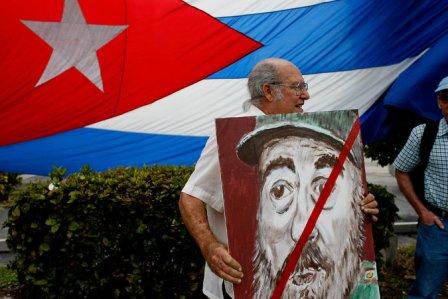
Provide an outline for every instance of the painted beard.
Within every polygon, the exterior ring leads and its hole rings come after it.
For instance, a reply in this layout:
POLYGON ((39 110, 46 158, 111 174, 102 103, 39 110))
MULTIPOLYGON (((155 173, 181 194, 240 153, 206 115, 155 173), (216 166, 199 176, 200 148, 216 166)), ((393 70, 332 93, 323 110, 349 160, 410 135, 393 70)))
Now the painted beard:
MULTIPOLYGON (((287 283, 283 295, 284 298, 326 298, 328 289, 324 285, 333 274, 334 269, 330 260, 324 256, 315 242, 309 241, 304 248, 294 271, 287 283)), ((288 257, 283 264, 282 269, 285 268, 288 257)), ((280 273, 278 273, 277 278, 279 277, 280 273)))
MULTIPOLYGON (((361 271, 362 254, 364 241, 363 216, 361 211, 352 202, 352 207, 355 212, 354 219, 358 219, 351 224, 352 227, 347 245, 337 260, 332 260, 329 255, 324 253, 318 245, 319 241, 319 237, 315 240, 309 240, 303 249, 295 270, 289 279, 283 292, 282 298, 347 298, 358 282, 361 271)), ((289 257, 285 260, 281 269, 274 274, 272 267, 272 257, 268 257, 265 250, 262 246, 263 243, 257 229, 255 251, 253 258, 254 272, 253 288, 254 290, 254 298, 261 299, 265 299, 270 298, 283 269, 284 269, 289 257)))

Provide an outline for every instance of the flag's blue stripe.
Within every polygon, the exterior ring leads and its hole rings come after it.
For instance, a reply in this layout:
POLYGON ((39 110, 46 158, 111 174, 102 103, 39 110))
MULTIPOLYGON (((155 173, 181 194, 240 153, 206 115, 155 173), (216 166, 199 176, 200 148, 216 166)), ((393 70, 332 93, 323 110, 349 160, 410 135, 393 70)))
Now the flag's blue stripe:
POLYGON ((437 105, 436 96, 434 91, 442 78, 448 76, 448 34, 442 38, 415 63, 401 74, 392 85, 384 100, 384 104, 406 109, 426 118, 436 120, 440 119, 442 116, 437 105))
POLYGON ((387 91, 376 104, 369 109, 362 117, 364 142, 368 144, 378 140, 384 139, 390 132, 390 130, 400 119, 390 113, 389 105, 390 106, 411 111, 417 115, 428 119, 437 120, 442 118, 441 112, 437 105, 436 95, 434 91, 441 79, 448 75, 448 34, 442 38, 416 62, 398 77, 387 91))
POLYGON ((293 61, 306 74, 341 71, 390 65, 398 63, 405 59, 419 54, 448 32, 448 1, 432 1, 384 0, 370 1, 349 0, 345 1, 336 1, 319 5, 282 11, 250 15, 219 18, 222 22, 252 38, 262 43, 264 46, 224 69, 210 76, 210 78, 242 78, 247 77, 254 64, 267 57, 280 57, 293 61))
POLYGON ((87 128, 83 128, 59 134, 52 136, 18 144, 0 147, 0 171, 7 171, 19 173, 28 173, 46 175, 50 172, 53 166, 62 166, 68 169, 69 173, 78 171, 84 165, 89 165, 94 169, 99 171, 118 166, 137 166, 158 164, 159 165, 194 165, 207 139, 206 137, 179 136, 122 132, 87 128))
POLYGON ((388 135, 390 128, 391 124, 387 122, 389 112, 384 106, 383 99, 383 95, 379 100, 374 103, 360 118, 361 124, 361 133, 364 144, 369 144, 376 141, 384 138, 388 135))

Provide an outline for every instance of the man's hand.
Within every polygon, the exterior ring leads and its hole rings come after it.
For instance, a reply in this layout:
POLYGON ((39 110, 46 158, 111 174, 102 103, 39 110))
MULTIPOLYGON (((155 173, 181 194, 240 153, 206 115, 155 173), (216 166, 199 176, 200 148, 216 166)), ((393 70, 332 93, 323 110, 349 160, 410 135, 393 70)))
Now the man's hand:
POLYGON ((373 222, 376 222, 378 219, 377 215, 379 214, 379 209, 377 208, 378 204, 373 194, 369 193, 364 198, 361 202, 360 205, 361 205, 361 209, 365 214, 369 214, 370 215, 373 222))
POLYGON ((204 203, 199 199, 185 193, 181 193, 181 197, 179 202, 179 206, 183 221, 190 233, 196 241, 199 246, 204 257, 213 272, 220 277, 232 283, 239 284, 243 275, 241 266, 236 260, 232 258, 227 249, 224 245, 218 242, 210 229, 208 222, 204 203))
POLYGON ((242 269, 241 265, 233 258, 232 258, 227 249, 224 245, 218 242, 212 242, 206 246, 203 250, 203 255, 211 269, 215 274, 224 279, 235 284, 239 284, 243 276, 242 269))
POLYGON ((425 225, 437 225, 440 229, 444 229, 444 226, 442 222, 436 215, 426 208, 422 201, 418 197, 415 192, 409 173, 400 171, 397 168, 395 173, 398 185, 400 189, 417 213, 419 217, 419 222, 425 225))
POLYGON ((438 217, 437 215, 426 209, 419 215, 419 219, 420 223, 421 223, 428 226, 433 225, 437 225, 440 229, 444 229, 444 226, 442 222, 438 217))

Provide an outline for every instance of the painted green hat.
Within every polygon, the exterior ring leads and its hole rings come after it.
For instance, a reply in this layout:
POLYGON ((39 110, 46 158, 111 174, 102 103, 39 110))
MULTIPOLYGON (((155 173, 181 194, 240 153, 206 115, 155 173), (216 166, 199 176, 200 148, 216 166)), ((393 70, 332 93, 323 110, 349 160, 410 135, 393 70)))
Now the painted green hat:
MULTIPOLYGON (((344 111, 317 112, 313 113, 295 114, 269 115, 258 116, 256 120, 256 125, 254 130, 244 135, 239 142, 236 148, 238 158, 245 163, 251 166, 257 165, 264 145, 268 142, 274 139, 281 139, 293 136, 309 139, 313 139, 322 140, 337 150, 341 151, 347 136, 350 131, 353 124, 357 117, 357 112, 349 109, 344 111)), ((355 165, 359 166, 362 158, 362 153, 355 153, 359 151, 353 149, 362 148, 358 146, 354 146, 348 157, 355 165)))

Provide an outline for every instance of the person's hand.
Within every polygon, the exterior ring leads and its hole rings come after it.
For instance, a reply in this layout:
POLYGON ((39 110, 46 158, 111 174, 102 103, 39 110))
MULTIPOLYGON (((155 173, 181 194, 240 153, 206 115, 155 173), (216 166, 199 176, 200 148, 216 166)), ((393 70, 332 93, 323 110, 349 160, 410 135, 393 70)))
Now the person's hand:
POLYGON ((444 229, 444 226, 442 222, 438 217, 437 215, 426 209, 419 215, 419 219, 420 223, 421 223, 428 226, 433 225, 437 225, 440 229, 444 229))
POLYGON ((208 244, 203 252, 204 257, 212 271, 217 275, 225 280, 226 280, 235 284, 239 284, 243 276, 242 269, 241 265, 230 255, 226 247, 222 244, 218 242, 213 242, 208 244))
POLYGON ((370 215, 373 222, 376 222, 378 219, 377 215, 379 214, 379 209, 377 208, 378 204, 373 194, 369 193, 363 199, 360 204, 361 205, 361 209, 365 214, 369 214, 370 215))

